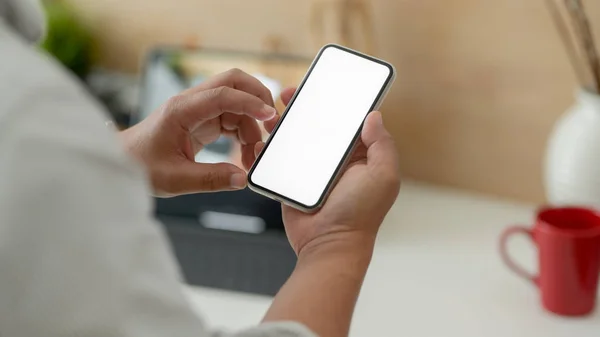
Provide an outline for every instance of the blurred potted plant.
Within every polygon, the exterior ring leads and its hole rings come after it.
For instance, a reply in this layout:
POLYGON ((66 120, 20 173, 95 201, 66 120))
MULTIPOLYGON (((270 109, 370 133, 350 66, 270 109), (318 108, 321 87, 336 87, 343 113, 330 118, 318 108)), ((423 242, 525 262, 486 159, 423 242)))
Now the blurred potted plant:
POLYGON ((92 35, 78 19, 72 9, 64 1, 56 0, 45 0, 44 5, 48 22, 46 37, 41 46, 46 51, 54 57, 68 69, 81 79, 85 79, 92 67, 94 56, 94 43, 92 35))

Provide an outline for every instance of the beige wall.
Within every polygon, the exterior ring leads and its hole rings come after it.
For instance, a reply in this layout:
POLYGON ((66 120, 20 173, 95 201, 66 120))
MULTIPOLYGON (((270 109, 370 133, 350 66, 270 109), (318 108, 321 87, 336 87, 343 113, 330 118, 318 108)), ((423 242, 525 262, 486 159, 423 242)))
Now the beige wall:
MULTIPOLYGON (((541 0, 373 0, 379 55, 393 62, 399 71, 398 81, 383 109, 386 121, 398 142, 405 175, 417 178, 525 200, 543 201, 541 169, 546 138, 554 121, 571 102, 575 82, 564 52, 541 0)), ((159 42, 178 43, 197 38, 205 46, 261 50, 265 37, 272 35, 284 38, 286 51, 312 55, 317 48, 312 44, 308 26, 310 0, 71 0, 101 39, 103 61, 116 68, 133 70, 146 47, 159 42)), ((588 1, 591 8, 600 21, 600 3, 588 1)))

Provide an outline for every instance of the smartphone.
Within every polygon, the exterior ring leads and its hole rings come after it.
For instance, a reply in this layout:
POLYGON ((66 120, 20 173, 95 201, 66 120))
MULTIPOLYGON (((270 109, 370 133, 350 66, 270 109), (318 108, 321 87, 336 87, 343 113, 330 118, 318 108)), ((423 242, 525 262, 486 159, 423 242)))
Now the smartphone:
POLYGON ((248 174, 248 185, 251 190, 306 212, 315 212, 322 206, 334 185, 353 149, 355 142, 359 139, 363 124, 368 113, 378 108, 395 79, 395 68, 389 63, 339 45, 328 44, 320 50, 264 147, 248 174))

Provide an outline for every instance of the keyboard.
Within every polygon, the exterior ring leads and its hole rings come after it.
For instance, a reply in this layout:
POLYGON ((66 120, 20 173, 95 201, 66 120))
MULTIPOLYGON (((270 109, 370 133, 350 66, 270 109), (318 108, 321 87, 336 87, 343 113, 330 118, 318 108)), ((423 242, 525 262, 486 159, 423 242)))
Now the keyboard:
POLYGON ((246 233, 205 228, 193 219, 178 217, 159 216, 159 220, 164 224, 174 252, 186 281, 192 285, 274 296, 289 277, 296 264, 296 256, 283 232, 279 231, 269 231, 258 234, 246 233))

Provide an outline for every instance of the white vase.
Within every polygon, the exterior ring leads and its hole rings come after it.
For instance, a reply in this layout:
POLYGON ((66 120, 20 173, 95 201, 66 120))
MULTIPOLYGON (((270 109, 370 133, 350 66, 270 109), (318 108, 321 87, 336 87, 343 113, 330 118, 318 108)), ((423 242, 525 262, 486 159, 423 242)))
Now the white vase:
POLYGON ((577 94, 577 101, 557 122, 549 139, 545 167, 545 187, 548 203, 555 205, 577 205, 600 208, 600 96, 585 90, 580 90, 577 94))

